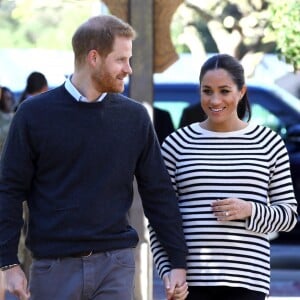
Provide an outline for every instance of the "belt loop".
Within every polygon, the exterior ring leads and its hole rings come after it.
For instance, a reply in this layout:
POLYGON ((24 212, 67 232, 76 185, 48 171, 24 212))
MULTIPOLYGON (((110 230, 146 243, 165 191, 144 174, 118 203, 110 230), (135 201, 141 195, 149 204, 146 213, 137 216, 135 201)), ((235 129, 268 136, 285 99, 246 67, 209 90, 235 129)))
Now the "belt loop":
POLYGON ((89 254, 82 256, 84 258, 90 257, 93 253, 93 250, 91 250, 89 254))

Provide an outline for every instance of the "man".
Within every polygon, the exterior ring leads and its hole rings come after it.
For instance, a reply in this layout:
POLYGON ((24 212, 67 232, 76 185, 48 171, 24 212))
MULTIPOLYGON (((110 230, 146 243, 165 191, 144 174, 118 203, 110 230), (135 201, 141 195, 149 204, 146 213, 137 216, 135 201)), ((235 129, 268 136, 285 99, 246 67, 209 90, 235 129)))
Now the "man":
POLYGON ((193 123, 205 121, 204 120, 207 118, 205 113, 202 108, 200 102, 195 104, 194 104, 187 107, 183 110, 180 121, 179 126, 179 128, 187 126, 193 123))
POLYGON ((174 128, 170 113, 166 110, 160 109, 154 106, 153 111, 153 119, 154 127, 160 144, 161 146, 166 137, 174 131, 174 128))
POLYGON ((129 61, 132 55, 132 42, 136 34, 131 26, 112 16, 98 16, 90 19, 79 27, 73 36, 72 43, 75 56, 75 72, 62 86, 27 100, 19 107, 11 126, 2 156, 0 172, 0 265, 4 288, 21 299, 44 300, 79 300, 83 299, 106 300, 131 300, 133 295, 134 261, 133 248, 138 244, 137 232, 128 224, 127 215, 132 203, 134 175, 136 177, 146 217, 169 255, 172 265, 167 282, 168 298, 172 298, 175 287, 185 286, 186 249, 176 197, 161 157, 158 141, 146 110, 141 104, 118 93, 124 90, 124 78, 132 73, 129 61), (28 292, 26 279, 17 259, 18 236, 22 225, 22 203, 26 198, 29 209, 29 222, 27 244, 33 254, 33 261, 28 292))

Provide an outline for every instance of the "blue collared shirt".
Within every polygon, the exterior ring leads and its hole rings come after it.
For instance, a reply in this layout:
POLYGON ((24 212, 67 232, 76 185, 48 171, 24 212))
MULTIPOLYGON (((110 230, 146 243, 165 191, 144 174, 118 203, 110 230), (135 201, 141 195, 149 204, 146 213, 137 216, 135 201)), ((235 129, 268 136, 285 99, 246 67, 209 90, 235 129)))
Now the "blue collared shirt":
MULTIPOLYGON (((65 82, 65 87, 66 89, 73 97, 75 99, 79 102, 90 102, 86 97, 81 94, 73 84, 71 81, 71 76, 67 78, 65 82)), ((94 102, 101 102, 107 94, 108 93, 104 93, 94 102)))

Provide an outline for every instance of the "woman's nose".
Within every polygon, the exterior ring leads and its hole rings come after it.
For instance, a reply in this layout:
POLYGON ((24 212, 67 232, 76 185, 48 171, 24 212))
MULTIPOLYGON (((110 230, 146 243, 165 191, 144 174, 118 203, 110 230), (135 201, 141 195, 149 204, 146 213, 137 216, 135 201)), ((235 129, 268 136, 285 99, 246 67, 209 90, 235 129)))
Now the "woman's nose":
POLYGON ((212 103, 216 103, 220 102, 220 96, 218 94, 214 93, 213 95, 212 93, 210 100, 212 103))

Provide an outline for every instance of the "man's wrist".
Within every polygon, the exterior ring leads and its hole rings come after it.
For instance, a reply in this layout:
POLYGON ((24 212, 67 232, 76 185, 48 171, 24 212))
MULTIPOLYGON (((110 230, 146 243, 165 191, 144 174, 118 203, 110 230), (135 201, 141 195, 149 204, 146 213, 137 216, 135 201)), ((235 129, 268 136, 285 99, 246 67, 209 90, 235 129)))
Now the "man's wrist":
POLYGON ((4 266, 0 268, 1 271, 5 271, 9 269, 13 268, 17 266, 19 266, 19 264, 15 263, 17 264, 12 264, 4 266))

